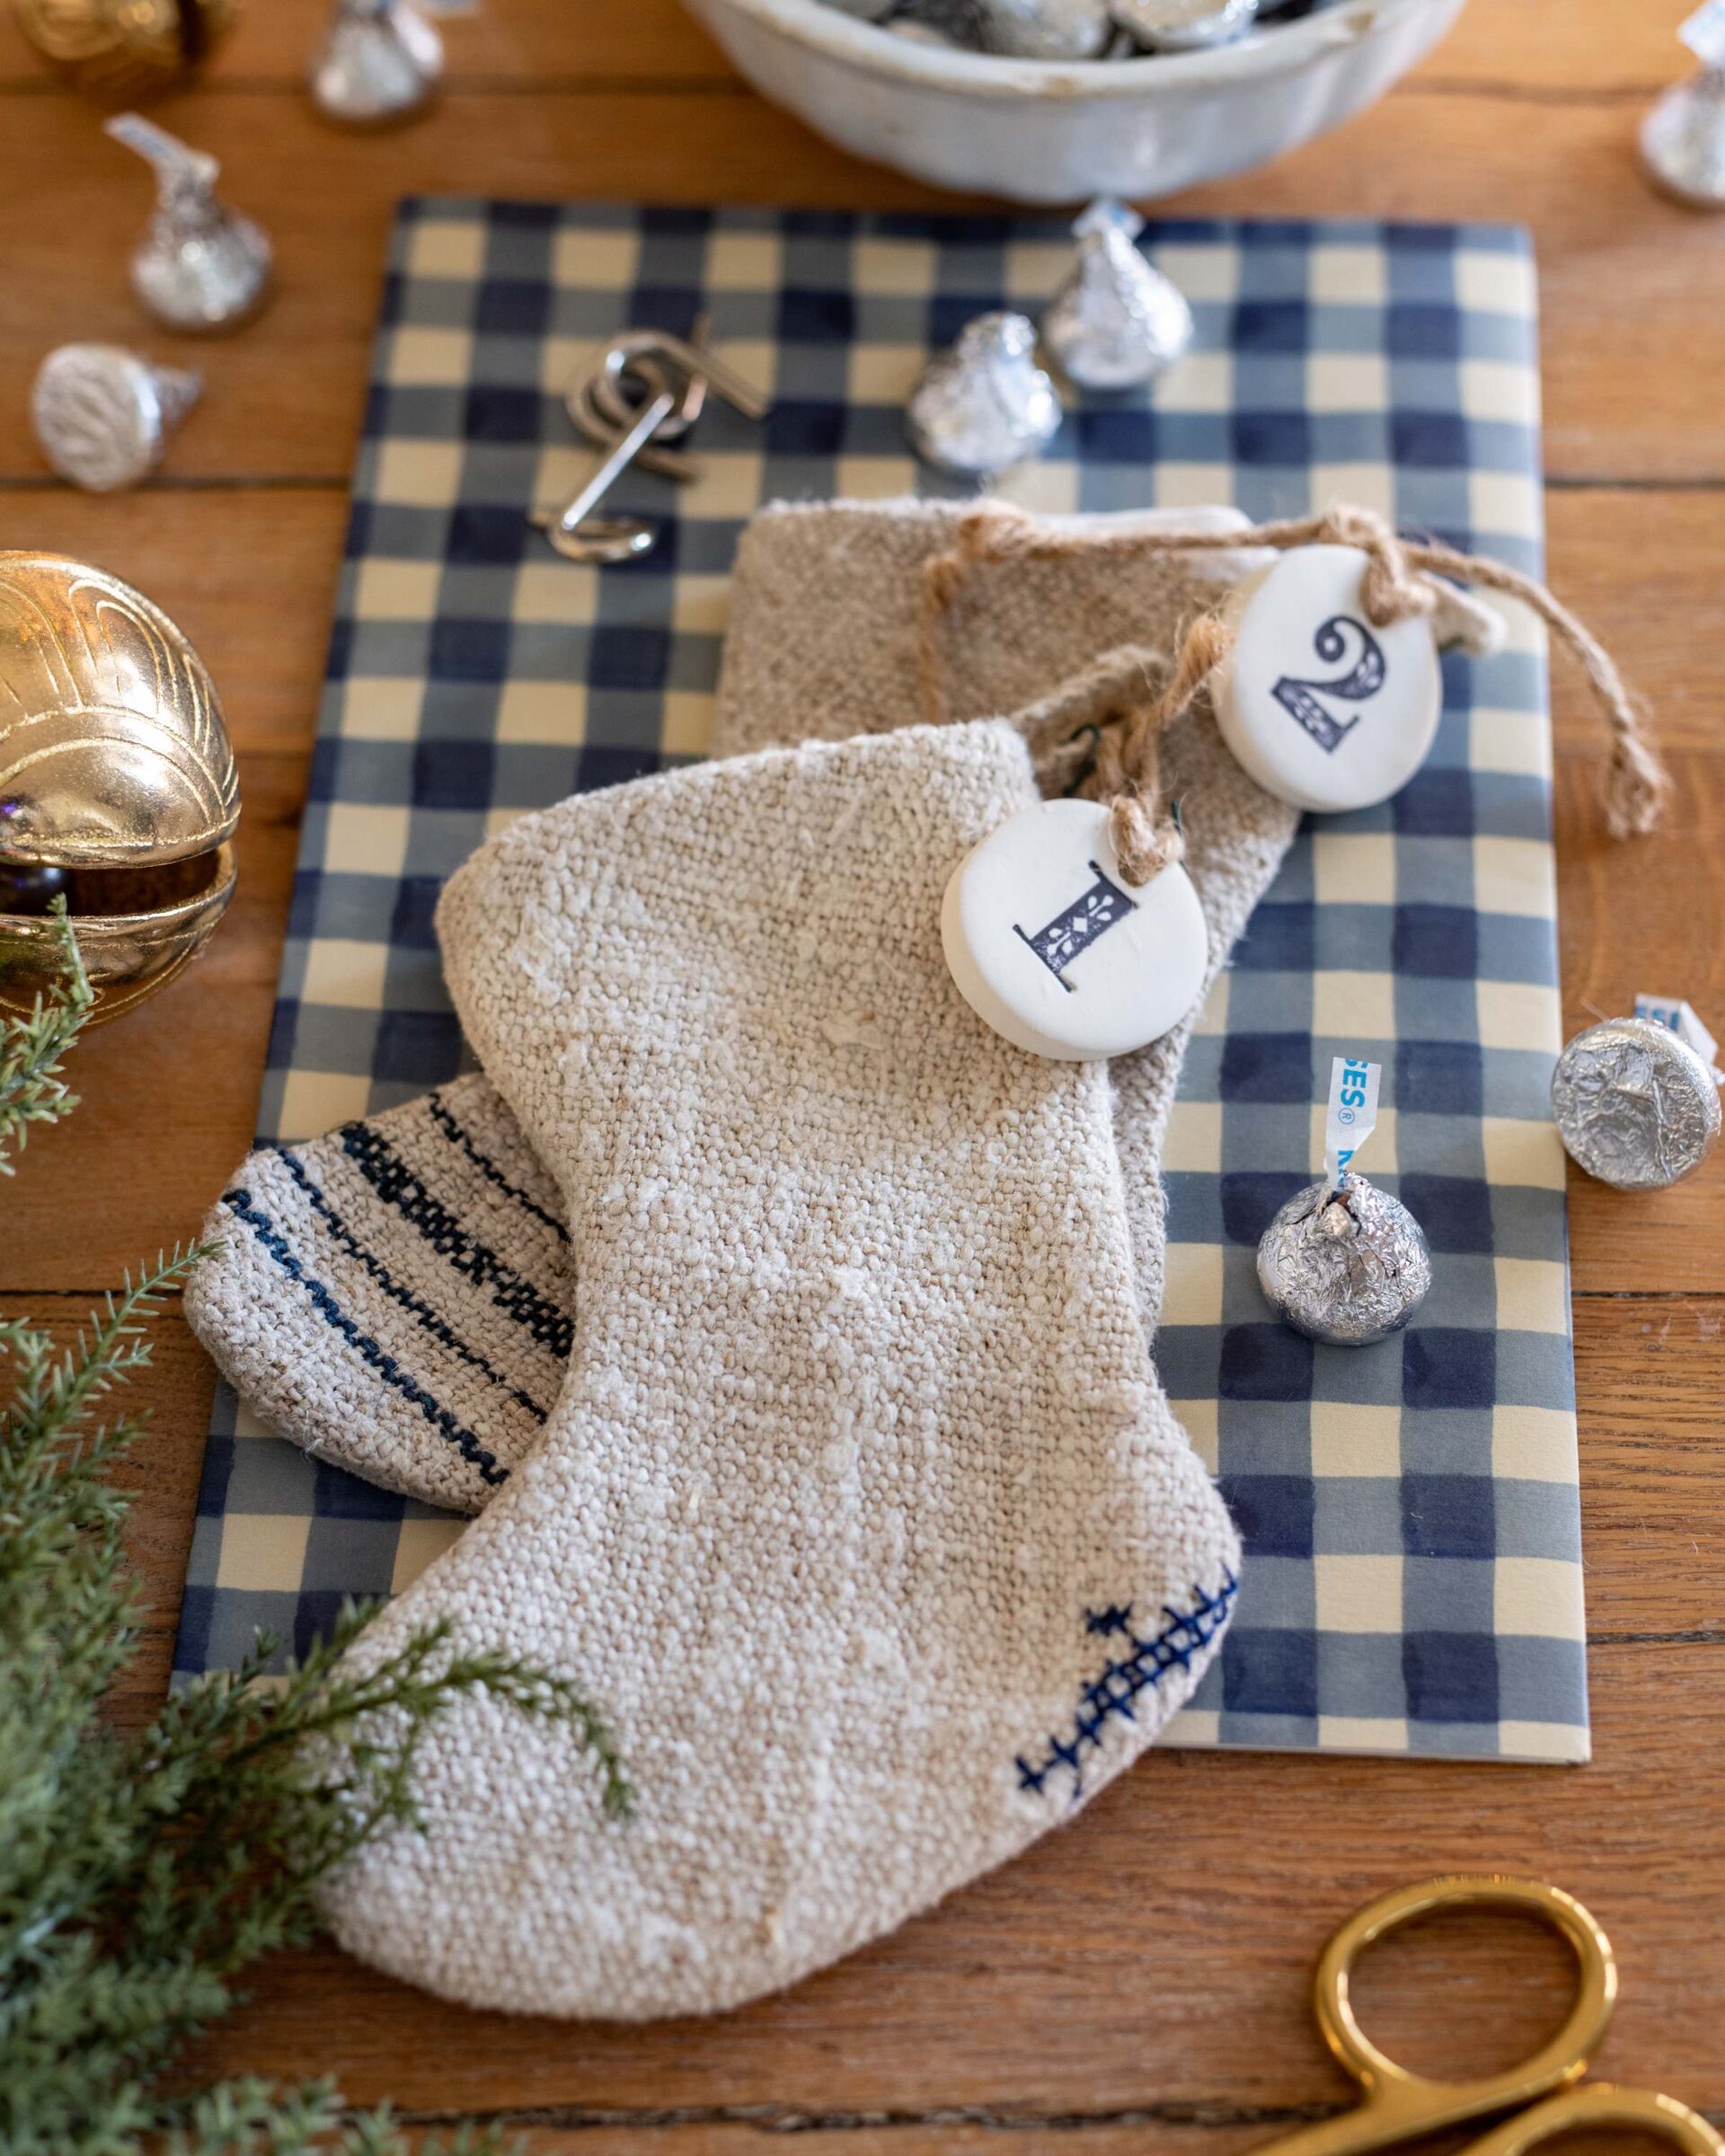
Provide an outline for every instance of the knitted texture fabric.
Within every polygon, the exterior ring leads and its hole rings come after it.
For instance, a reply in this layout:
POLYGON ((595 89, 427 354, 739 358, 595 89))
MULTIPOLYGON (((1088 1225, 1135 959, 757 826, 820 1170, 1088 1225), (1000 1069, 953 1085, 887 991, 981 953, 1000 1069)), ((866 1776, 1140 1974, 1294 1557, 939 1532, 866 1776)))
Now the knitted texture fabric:
POLYGON ((425 1735, 414 1777, 425 1832, 389 1830, 333 1883, 328 1910, 342 1943, 388 1971, 457 2000, 518 2010, 634 2019, 722 2008, 778 1987, 862 1944, 1021 1849, 1140 1754, 1208 1665, 1232 1603, 1238 1549, 1223 1507, 1153 1376, 1138 1313, 1105 1069, 1025 1056, 978 1024, 951 985, 937 926, 943 884, 967 850, 1037 794, 1022 738, 997 724, 925 729, 709 764, 573 800, 510 827, 456 876, 438 912, 447 977, 469 1038, 558 1186, 579 1290, 569 1377, 541 1441, 469 1531, 380 1616, 356 1652, 363 1665, 444 1617, 464 1646, 508 1650, 566 1674, 606 1715, 638 1795, 632 1821, 606 1821, 589 1761, 574 1734, 481 1699, 462 1700, 425 1735))
MULTIPOLYGON (((575 1288, 547 1180, 515 1119, 485 1077, 468 1077, 415 1104, 295 1148, 263 1148, 248 1159, 208 1223, 224 1247, 188 1286, 188 1317, 223 1372, 270 1425, 317 1455, 405 1494, 470 1512, 482 1507, 536 1436, 561 1377, 549 1365, 568 1330, 575 1288)), ((964 511, 953 504, 906 501, 769 508, 744 533, 713 732, 716 755, 901 728, 919 718, 919 623, 924 565, 953 545, 964 511)), ((1188 615, 1208 604, 1252 557, 1150 554, 1120 563, 1066 561, 978 564, 961 591, 941 637, 942 685, 955 718, 985 718, 1059 697, 1066 683, 1121 646, 1172 649, 1188 615)), ((1290 842, 1297 814, 1261 791, 1235 764, 1205 709, 1174 726, 1163 748, 1163 774, 1180 800, 1190 872, 1208 922, 1213 979, 1290 842)), ((1185 1024, 1145 1052, 1114 1065, 1118 1135, 1146 1332, 1153 1332, 1163 1286, 1161 1143, 1190 1028, 1185 1024)), ((1243 518, 1215 509, 1181 514, 1208 529, 1243 518)), ((1075 528, 1154 518, 1069 519, 1075 528)), ((1144 685, 1126 664, 1121 688, 1144 685)))

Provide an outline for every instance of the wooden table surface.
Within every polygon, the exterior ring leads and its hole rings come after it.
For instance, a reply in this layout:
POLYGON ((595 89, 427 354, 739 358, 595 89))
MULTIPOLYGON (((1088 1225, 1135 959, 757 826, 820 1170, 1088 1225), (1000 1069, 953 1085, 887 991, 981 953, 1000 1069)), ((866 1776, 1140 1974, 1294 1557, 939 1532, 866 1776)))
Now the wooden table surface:
MULTIPOLYGON (((338 2075, 355 2099, 393 2097, 412 2118, 492 2117, 532 2129, 535 2149, 723 2156, 792 2128, 847 2156, 979 2151, 1010 2132, 1023 2148, 1227 2155, 1347 2096, 1308 2024, 1305 1970, 1325 1931, 1370 1892, 1444 1868, 1506 1868, 1551 1877, 1590 1903, 1620 1949, 1624 1996, 1602 2066, 1725 2115, 1725 1439, 1721 1411, 1725 1235, 1720 1166, 1665 1196, 1633 1199, 1572 1182, 1574 1286, 1597 1758, 1581 1771, 1227 1754, 1155 1754, 1024 1859, 845 1966, 730 2018, 632 2030, 465 2014, 375 1975, 328 1948, 266 1969, 251 2006, 207 2039, 198 2071, 338 2075)), ((200 968, 153 1006, 76 1051, 77 1118, 33 1143, 0 1195, 0 1312, 72 1320, 131 1262, 196 1227, 253 1128, 384 245, 394 199, 418 190, 701 202, 921 206, 937 197, 845 156, 752 95, 671 0, 491 0, 448 25, 449 94, 420 125, 378 137, 332 135, 300 93, 319 0, 259 0, 201 85, 160 102, 157 116, 224 159, 232 192, 277 238, 280 291, 269 317, 231 344, 194 354, 139 323, 122 269, 147 199, 143 176, 5 26, 0 39, 0 473, 5 542, 93 558, 142 586, 185 625, 224 685, 246 794, 239 900, 200 968), (206 364, 214 385, 157 484, 119 501, 81 498, 46 478, 24 420, 29 376, 47 346, 75 336, 133 341, 206 364)), ((1266 172, 1180 198, 1181 213, 1517 218, 1535 231, 1543 292, 1551 574, 1655 706, 1678 784, 1671 824, 1658 839, 1614 848, 1598 831, 1595 720, 1572 676, 1558 677, 1558 824, 1565 1021, 1572 1029, 1650 986, 1725 1018, 1725 745, 1717 708, 1725 631, 1725 224, 1660 201, 1638 177, 1632 137, 1645 102, 1685 65, 1671 34, 1685 0, 1474 0, 1446 44, 1372 111, 1266 172)), ((1435 2065, 1513 2056, 1557 2001, 1562 1960, 1536 1934, 1432 1925, 1367 1971, 1372 2028, 1435 2065)), ((163 1325, 156 1430, 137 1464, 136 1552, 154 1600, 137 1712, 165 1681, 212 1377, 177 1315, 163 1325)))

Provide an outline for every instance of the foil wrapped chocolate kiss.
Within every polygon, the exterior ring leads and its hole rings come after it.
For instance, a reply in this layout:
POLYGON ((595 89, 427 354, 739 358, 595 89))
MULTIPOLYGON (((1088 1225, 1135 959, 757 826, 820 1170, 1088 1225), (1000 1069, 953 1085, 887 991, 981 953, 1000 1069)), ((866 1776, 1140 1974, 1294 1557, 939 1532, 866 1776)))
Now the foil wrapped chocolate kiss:
POLYGON ((1721 1121, 1719 1077, 1702 1055, 1676 1031, 1650 1019, 1635 1017, 1606 1021, 1583 1031, 1567 1045, 1555 1068, 1552 1089, 1552 1113, 1565 1147, 1585 1171, 1621 1190, 1666 1188, 1700 1166, 1720 1138, 1721 1121))
POLYGON ((1257 1269, 1262 1291, 1279 1318, 1307 1338, 1335 1346, 1363 1347, 1382 1340, 1408 1323, 1429 1291, 1432 1277, 1429 1247, 1419 1223, 1398 1200, 1354 1173, 1338 1188, 1318 1180, 1282 1206, 1261 1241, 1257 1269))
POLYGON ((235 882, 233 835, 240 811, 236 772, 217 694, 201 659, 178 628, 143 596, 108 573, 61 557, 0 552, 0 1008, 26 1012, 62 969, 58 939, 49 908, 63 896, 96 1000, 93 1022, 107 1022, 165 985, 198 954, 228 906, 235 882))

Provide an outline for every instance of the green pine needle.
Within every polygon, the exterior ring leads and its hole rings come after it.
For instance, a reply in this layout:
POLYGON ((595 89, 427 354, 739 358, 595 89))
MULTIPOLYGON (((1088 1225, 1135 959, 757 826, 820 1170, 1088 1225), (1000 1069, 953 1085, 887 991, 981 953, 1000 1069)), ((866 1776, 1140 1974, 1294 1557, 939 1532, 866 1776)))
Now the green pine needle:
MULTIPOLYGON (((111 1414, 110 1395, 151 1361, 148 1318, 207 1252, 179 1248, 107 1301, 65 1351, 29 1321, 0 1322, 0 2149, 17 2156, 405 2156, 410 2144, 389 2113, 351 2114, 327 2083, 286 2091, 247 2078, 185 2097, 164 2094, 162 2081, 191 2037, 239 2003, 243 1974, 260 1958, 314 1934, 318 1886, 376 1833, 414 1826, 413 1763, 425 1733, 457 1697, 478 1692, 574 1730, 588 1752, 595 1792, 610 1816, 627 1814, 631 1792, 603 1722, 563 1679, 492 1653, 463 1652, 438 1625, 383 1659, 343 1661, 370 1613, 349 1604, 330 1637, 280 1675, 267 1673, 274 1648, 263 1640, 242 1669, 171 1696, 146 1728, 128 1736, 106 1726, 104 1699, 137 1655, 138 1598, 125 1572, 121 1538, 128 1506, 107 1471, 146 1430, 146 1416, 111 1414)), ((422 2156, 493 2156, 502 2144, 483 2133, 448 2143, 417 2142, 422 2156)))
POLYGON ((65 972, 45 996, 39 994, 30 1018, 0 1017, 0 1175, 13 1174, 8 1151, 23 1148, 31 1123, 56 1123, 70 1114, 79 1102, 59 1078, 60 1059, 79 1037, 94 1001, 63 896, 55 897, 52 906, 65 972))

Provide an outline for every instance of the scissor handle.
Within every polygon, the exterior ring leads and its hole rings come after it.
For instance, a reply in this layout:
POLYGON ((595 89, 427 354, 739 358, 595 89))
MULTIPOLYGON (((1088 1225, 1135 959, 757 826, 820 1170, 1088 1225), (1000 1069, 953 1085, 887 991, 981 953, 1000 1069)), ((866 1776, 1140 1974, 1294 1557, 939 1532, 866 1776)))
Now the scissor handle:
POLYGON ((1332 2053, 1365 2090, 1364 2115, 1382 2114, 1382 2142, 1529 2104, 1581 2078, 1606 2028, 1616 1998, 1616 1966, 1606 1935, 1591 1913, 1575 1898, 1549 1884, 1490 1874, 1447 1876, 1390 1891, 1366 1905, 1337 1930, 1322 1951, 1314 1977, 1314 2002, 1321 2032, 1332 2053), (1350 1974, 1364 1950, 1386 1934, 1435 1910, 1453 1907, 1499 1909, 1533 1915, 1562 1934, 1575 1954, 1579 1978, 1576 1998, 1562 2027, 1528 2058, 1499 2073, 1466 2081, 1439 2081, 1412 2072, 1380 2051, 1361 2030, 1350 1998, 1350 1974))
POLYGON ((1725 2139, 1703 2116, 1676 2099, 1650 2090, 1599 2082, 1561 2092, 1508 2119, 1471 2143, 1463 2156, 1520 2156, 1554 2136, 1590 2125, 1636 2128, 1670 2142, 1688 2156, 1725 2156, 1725 2139))

